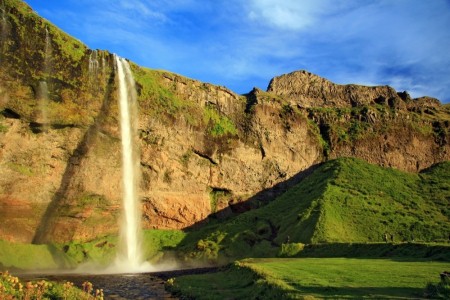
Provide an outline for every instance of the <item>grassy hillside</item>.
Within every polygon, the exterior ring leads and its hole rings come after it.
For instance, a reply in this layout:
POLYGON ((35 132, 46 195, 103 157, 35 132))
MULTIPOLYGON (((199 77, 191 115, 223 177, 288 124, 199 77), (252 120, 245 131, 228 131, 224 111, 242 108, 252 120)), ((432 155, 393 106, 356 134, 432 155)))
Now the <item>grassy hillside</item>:
MULTIPOLYGON (((0 240, 0 271, 20 269, 25 270, 71 269, 88 262, 94 263, 97 266, 107 266, 113 262, 116 256, 118 239, 117 236, 107 236, 87 242, 81 242, 75 241, 65 244, 54 244, 40 245, 17 243, 13 243, 0 240)), ((169 255, 170 251, 182 240, 185 235, 182 231, 176 230, 146 230, 143 234, 144 256, 148 261, 157 264, 164 255, 169 255)))
POLYGON ((404 242, 447 242, 450 231, 449 209, 450 199, 450 163, 442 163, 420 174, 411 174, 369 164, 361 160, 349 158, 342 158, 324 163, 316 171, 290 190, 267 205, 224 221, 212 220, 210 224, 198 230, 190 232, 180 245, 182 251, 188 253, 188 257, 215 260, 221 257, 265 257, 277 255, 282 251, 298 252, 303 248, 303 244, 339 243, 384 243, 386 238, 389 243, 404 242))
POLYGON ((398 261, 379 259, 310 258, 306 259, 272 259, 254 259, 237 262, 221 272, 208 274, 184 276, 168 281, 168 288, 176 293, 181 293, 188 298, 203 299, 312 299, 320 298, 343 299, 360 299, 364 298, 379 299, 407 299, 428 296, 445 298, 449 290, 440 290, 430 294, 431 289, 425 289, 428 283, 434 284, 439 282, 439 274, 442 270, 450 268, 450 263, 398 261))

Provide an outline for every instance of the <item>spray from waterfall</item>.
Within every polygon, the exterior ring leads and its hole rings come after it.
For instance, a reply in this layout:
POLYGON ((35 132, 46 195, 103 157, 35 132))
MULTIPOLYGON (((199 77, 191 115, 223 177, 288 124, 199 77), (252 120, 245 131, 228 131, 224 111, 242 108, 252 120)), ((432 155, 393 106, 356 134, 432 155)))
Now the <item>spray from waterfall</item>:
POLYGON ((150 266, 144 262, 141 246, 141 229, 140 225, 141 221, 140 202, 138 198, 139 160, 136 144, 137 115, 135 83, 128 63, 125 59, 115 56, 119 85, 119 97, 120 121, 122 145, 122 168, 123 200, 123 214, 120 226, 120 244, 115 266, 117 271, 124 272, 136 272, 148 270, 150 266))

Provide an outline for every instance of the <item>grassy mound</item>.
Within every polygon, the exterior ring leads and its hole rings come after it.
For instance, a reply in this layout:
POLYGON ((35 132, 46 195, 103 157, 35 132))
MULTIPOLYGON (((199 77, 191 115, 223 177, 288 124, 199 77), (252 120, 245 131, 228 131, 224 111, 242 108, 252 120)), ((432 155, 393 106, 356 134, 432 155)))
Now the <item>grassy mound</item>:
POLYGON ((16 243, 12 243, 0 240, 0 265, 1 269, 7 269, 11 270, 16 269, 48 269, 67 268, 73 266, 73 261, 64 252, 53 245, 37 245, 16 243))
MULTIPOLYGON (((180 245, 182 251, 188 253, 188 257, 216 260, 222 257, 236 258, 249 257, 269 257, 278 255, 283 244, 361 243, 436 242, 447 243, 450 230, 449 212, 450 186, 450 162, 442 163, 420 174, 412 174, 369 164, 359 159, 341 158, 325 163, 301 182, 267 205, 226 220, 212 220, 210 224, 198 230, 190 232, 180 245)), ((298 250, 303 247, 299 245, 298 250)))
POLYGON ((237 262, 222 272, 198 275, 185 276, 174 279, 168 281, 168 288, 173 292, 197 299, 313 299, 317 298, 346 299, 359 299, 363 298, 384 299, 408 299, 425 296, 427 283, 438 282, 440 271, 450 268, 450 263, 401 261, 381 259, 310 258, 300 259, 275 259, 251 259, 237 262))

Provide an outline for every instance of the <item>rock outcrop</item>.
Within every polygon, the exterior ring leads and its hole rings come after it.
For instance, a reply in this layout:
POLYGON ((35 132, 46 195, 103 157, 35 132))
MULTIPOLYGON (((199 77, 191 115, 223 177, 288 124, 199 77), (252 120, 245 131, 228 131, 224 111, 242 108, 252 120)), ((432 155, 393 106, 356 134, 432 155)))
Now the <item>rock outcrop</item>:
MULTIPOLYGON (((256 88, 246 95, 238 95, 224 87, 204 83, 168 72, 151 70, 131 64, 136 83, 139 100, 139 130, 142 174, 140 195, 143 200, 143 228, 184 228, 208 221, 208 217, 223 217, 269 201, 300 180, 305 173, 329 158, 344 156, 356 156, 375 163, 409 171, 419 171, 437 162, 450 159, 449 144, 449 108, 433 98, 412 99, 406 92, 398 93, 390 87, 365 87, 354 85, 337 85, 316 75, 301 71, 273 78, 266 93, 256 88)), ((40 243, 52 241, 88 240, 99 236, 116 233, 121 201, 121 169, 116 77, 112 55, 106 51, 91 50, 38 16, 20 0, 5 0, 6 27, 2 28, 0 62, 0 216, 0 239, 40 243)))
POLYGON ((377 104, 388 104, 391 106, 399 106, 405 107, 405 103, 401 101, 397 93, 392 87, 386 86, 364 86, 352 84, 344 85, 338 85, 309 72, 303 70, 290 73, 273 78, 270 82, 267 91, 283 97, 296 105, 307 108, 312 107, 330 107, 334 108, 341 107, 350 107, 377 104))

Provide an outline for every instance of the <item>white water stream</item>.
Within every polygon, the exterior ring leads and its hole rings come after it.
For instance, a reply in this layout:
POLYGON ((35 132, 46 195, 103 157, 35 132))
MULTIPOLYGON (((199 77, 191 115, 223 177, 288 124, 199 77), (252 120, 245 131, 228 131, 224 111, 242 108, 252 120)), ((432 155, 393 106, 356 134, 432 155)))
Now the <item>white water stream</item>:
POLYGON ((137 185, 139 178, 138 172, 139 166, 139 162, 137 152, 135 138, 137 114, 136 103, 136 92, 134 80, 128 63, 125 59, 115 56, 119 85, 119 97, 120 121, 122 144, 122 163, 123 205, 123 214, 120 227, 120 244, 115 266, 118 272, 135 272, 144 271, 150 267, 149 264, 144 264, 141 248, 141 230, 140 226, 141 220, 140 203, 138 197, 138 192, 137 185))
POLYGON ((90 54, 89 57, 89 61, 88 70, 89 76, 91 79, 95 79, 97 75, 99 66, 99 63, 97 57, 98 55, 97 50, 93 50, 90 54))
POLYGON ((51 41, 49 33, 48 28, 45 28, 45 38, 44 59, 42 69, 44 79, 39 82, 38 92, 39 96, 39 103, 40 117, 39 121, 42 125, 42 131, 46 132, 49 128, 49 123, 50 123, 48 115, 49 95, 49 80, 52 69, 51 66, 51 62, 52 50, 51 41))

